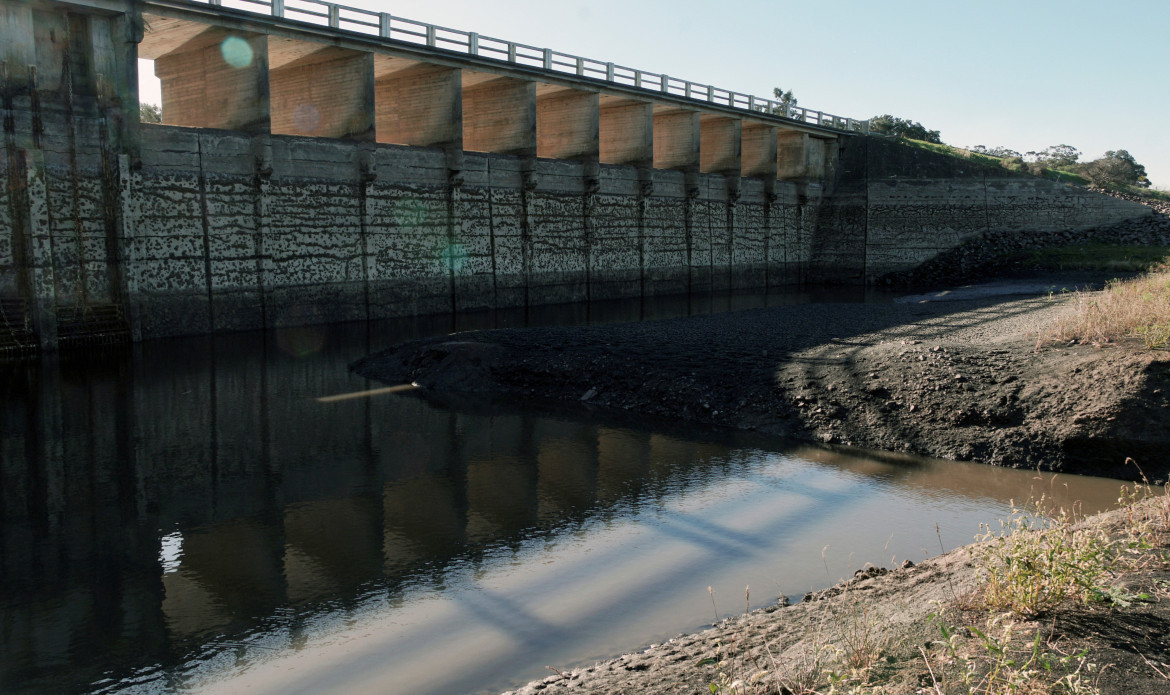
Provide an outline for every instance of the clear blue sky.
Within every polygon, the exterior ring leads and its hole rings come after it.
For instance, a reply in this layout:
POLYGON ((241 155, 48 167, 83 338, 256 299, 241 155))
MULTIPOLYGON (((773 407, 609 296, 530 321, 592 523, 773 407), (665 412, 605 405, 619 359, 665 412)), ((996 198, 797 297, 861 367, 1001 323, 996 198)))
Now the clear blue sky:
POLYGON ((1126 149, 1147 168, 1155 187, 1170 188, 1170 90, 1165 73, 1170 69, 1170 0, 1031 0, 836 2, 773 0, 490 0, 346 0, 345 4, 590 57, 768 98, 776 85, 795 91, 801 105, 859 119, 887 113, 921 122, 953 146, 1001 145, 1024 152, 1066 142, 1083 151, 1082 160, 1094 159, 1111 149, 1126 149))

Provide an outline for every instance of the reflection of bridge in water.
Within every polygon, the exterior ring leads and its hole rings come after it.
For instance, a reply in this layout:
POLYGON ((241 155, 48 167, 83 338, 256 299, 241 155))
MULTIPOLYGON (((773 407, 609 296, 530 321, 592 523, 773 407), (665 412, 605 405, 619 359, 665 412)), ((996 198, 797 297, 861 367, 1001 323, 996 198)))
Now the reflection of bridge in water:
MULTIPOLYGON (((519 410, 438 409, 415 397, 394 397, 319 404, 314 397, 368 387, 345 370, 348 362, 404 335, 370 335, 363 326, 291 329, 278 337, 251 334, 194 341, 146 344, 130 355, 104 363, 8 378, 0 439, 4 473, 0 545, 4 581, 2 682, 52 683, 60 669, 28 665, 69 663, 74 682, 92 682, 110 665, 172 664, 208 647, 206 640, 248 633, 292 607, 347 604, 367 592, 440 582, 451 561, 476 563, 484 552, 592 518, 656 503, 728 463, 728 442, 542 416, 519 410), (320 349, 302 358, 292 353, 297 345, 320 349)), ((1019 472, 960 466, 940 469, 914 462, 892 465, 810 451, 799 455, 833 470, 851 470, 880 486, 889 483, 909 497, 931 498, 961 490, 977 498, 1020 498, 1019 472)), ((740 548, 742 539, 677 520, 674 533, 712 547, 740 548)))
POLYGON ((345 364, 367 352, 365 328, 330 330, 331 353, 301 361, 255 335, 144 347, 137 356, 110 360, 104 369, 61 367, 60 373, 44 373, 42 382, 8 382, 0 447, 5 465, 0 546, 5 581, 3 683, 21 675, 8 670, 23 660, 68 662, 96 677, 107 661, 170 660, 209 635, 236 632, 283 606, 350 598, 369 582, 390 583, 440 574, 447 560, 545 528, 550 528, 658 486, 667 486, 725 449, 669 436, 552 419, 520 411, 491 416, 441 411, 416 398, 363 399, 332 405, 318 404, 314 396, 360 389, 366 382, 349 376, 345 364))

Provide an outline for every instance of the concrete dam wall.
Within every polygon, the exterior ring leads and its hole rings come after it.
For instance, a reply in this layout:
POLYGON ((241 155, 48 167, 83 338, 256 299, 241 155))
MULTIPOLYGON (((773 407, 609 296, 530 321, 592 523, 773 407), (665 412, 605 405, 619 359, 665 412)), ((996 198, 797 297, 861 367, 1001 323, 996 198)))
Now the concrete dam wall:
POLYGON ((264 136, 163 126, 142 128, 142 166, 126 175, 126 266, 128 289, 143 337, 327 321, 354 320, 794 283, 801 282, 820 201, 820 186, 778 182, 770 193, 762 180, 654 169, 648 177, 634 166, 602 165, 592 182, 581 162, 465 152, 461 183, 452 184, 442 149, 357 143, 319 138, 264 136))
POLYGON ((809 249, 810 267, 806 275, 810 281, 877 281, 889 273, 911 269, 968 240, 993 232, 1012 232, 1024 235, 1063 230, 1082 231, 1152 214, 1150 208, 1079 187, 935 153, 879 137, 851 137, 843 140, 836 180, 809 249))
POLYGON ((863 283, 921 263, 969 238, 993 231, 1037 232, 1096 227, 1150 214, 1146 207, 1065 185, 981 166, 824 125, 715 100, 716 90, 675 92, 664 74, 657 92, 534 68, 440 54, 427 49, 263 22, 218 7, 196 12, 180 1, 149 3, 148 23, 139 5, 112 0, 31 5, 0 0, 7 12, 0 45, 0 177, 0 354, 166 336, 816 282, 863 283), (366 120, 328 116, 329 100, 296 87, 328 66, 363 71, 344 104, 366 120), (154 57, 164 88, 163 125, 138 123, 137 63, 140 47, 154 57), (247 69, 228 65, 221 46, 249 40, 247 69), (317 114, 332 131, 298 135, 297 114, 317 114), (328 41, 347 45, 339 63, 328 41))
POLYGON ((1144 207, 1063 184, 999 171, 867 137, 851 137, 843 147, 839 173, 822 186, 655 169, 648 178, 634 166, 601 165, 593 184, 580 162, 467 152, 462 183, 453 186, 442 149, 144 125, 138 167, 125 156, 87 148, 6 152, 0 221, 7 229, 0 246, 1 290, 40 310, 42 325, 68 335, 84 330, 85 307, 115 307, 135 339, 315 323, 816 282, 859 283, 909 268, 988 230, 1028 232, 1090 228, 1148 214, 1144 207))

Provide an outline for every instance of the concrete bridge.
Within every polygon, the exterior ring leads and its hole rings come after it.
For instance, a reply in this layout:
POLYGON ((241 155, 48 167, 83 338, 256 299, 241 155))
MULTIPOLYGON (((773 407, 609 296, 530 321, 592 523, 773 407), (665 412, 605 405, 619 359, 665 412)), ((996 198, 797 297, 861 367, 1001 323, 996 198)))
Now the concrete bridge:
POLYGON ((164 124, 444 148, 451 172, 461 172, 463 151, 582 161, 594 179, 598 163, 786 180, 822 178, 838 130, 865 131, 867 123, 619 65, 316 0, 236 3, 255 12, 184 0, 152 0, 144 6, 145 33, 137 57, 153 59, 162 87, 164 124))
POLYGON ((1079 189, 903 149, 865 136, 866 123, 613 64, 313 0, 229 0, 248 10, 183 0, 0 0, 0 76, 4 129, 0 204, 0 351, 7 354, 73 344, 258 328, 821 281, 862 282, 919 263, 956 244, 989 231, 1084 228, 1146 214, 1146 209, 1079 189), (138 123, 137 59, 152 58, 162 85, 162 126, 138 123))

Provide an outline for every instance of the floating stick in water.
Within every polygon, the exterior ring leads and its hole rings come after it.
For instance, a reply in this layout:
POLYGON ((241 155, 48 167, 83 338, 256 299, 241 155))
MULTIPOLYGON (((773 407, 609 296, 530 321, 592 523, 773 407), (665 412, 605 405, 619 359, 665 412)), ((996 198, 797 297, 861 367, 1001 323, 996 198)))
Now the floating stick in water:
POLYGON ((411 390, 418 388, 417 384, 412 383, 376 389, 326 396, 317 398, 317 401, 323 403, 329 403, 359 398, 368 397, 411 390))

